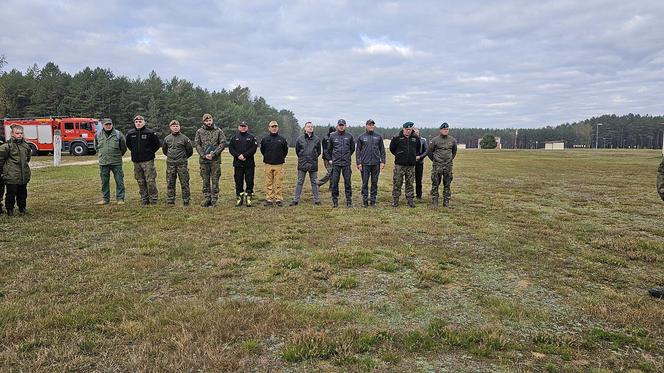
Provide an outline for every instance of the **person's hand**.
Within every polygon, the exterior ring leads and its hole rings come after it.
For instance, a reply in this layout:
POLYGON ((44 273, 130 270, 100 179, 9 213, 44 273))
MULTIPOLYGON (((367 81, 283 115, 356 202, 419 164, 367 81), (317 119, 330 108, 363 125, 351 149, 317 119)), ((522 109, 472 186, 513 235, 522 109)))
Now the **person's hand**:
POLYGON ((206 157, 205 158, 208 160, 212 160, 213 157, 212 154, 208 154, 204 156, 206 157))
POLYGON ((240 154, 238 157, 239 160, 244 161, 246 159, 243 154, 240 154))
POLYGON ((380 169, 383 170, 385 166, 385 163, 381 163, 380 165, 380 169))
POLYGON ((416 155, 416 160, 419 161, 421 157, 418 155, 417 157, 416 155))
POLYGON ((361 173, 362 169, 362 166, 363 165, 359 164, 358 163, 357 168, 361 173))

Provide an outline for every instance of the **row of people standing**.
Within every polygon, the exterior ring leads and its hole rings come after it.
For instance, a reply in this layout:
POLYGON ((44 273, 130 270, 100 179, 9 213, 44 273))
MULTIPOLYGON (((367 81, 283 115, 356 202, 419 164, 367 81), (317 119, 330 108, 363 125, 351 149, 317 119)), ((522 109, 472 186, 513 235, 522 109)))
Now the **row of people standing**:
MULTIPOLYGON (((298 177, 291 207, 299 204, 304 183, 308 173, 315 205, 321 204, 319 186, 329 180, 333 207, 338 207, 340 179, 343 175, 347 207, 352 207, 352 156, 356 151, 356 166, 362 175, 362 187, 363 207, 376 205, 378 177, 385 164, 385 151, 383 137, 375 132, 375 121, 366 121, 366 132, 356 139, 346 130, 346 121, 340 118, 335 129, 331 128, 327 136, 322 140, 313 133, 313 123, 307 122, 304 127, 304 133, 296 140, 295 151, 298 158, 298 177), (318 158, 322 154, 327 173, 323 179, 317 180, 318 158)), ((138 183, 142 205, 157 203, 158 197, 156 182, 155 153, 160 149, 160 142, 155 132, 145 126, 144 118, 138 114, 134 119, 134 128, 127 133, 126 140, 110 121, 103 122, 103 129, 95 138, 95 146, 99 154, 102 186, 102 199, 98 204, 110 204, 110 173, 115 174, 117 203, 124 204, 124 187, 122 167, 122 157, 128 148, 131 152, 131 158, 134 163, 134 175, 138 183)), ((432 146, 427 145, 426 139, 420 138, 412 122, 405 122, 401 131, 390 142, 390 151, 395 155, 395 167, 393 176, 392 205, 398 207, 402 186, 405 182, 405 196, 409 206, 414 207, 414 198, 421 198, 421 179, 424 157, 428 156, 435 162, 432 171, 432 203, 435 208, 438 204, 438 186, 442 180, 444 187, 444 205, 449 206, 452 162, 456 154, 456 141, 448 135, 449 127, 445 122, 440 128, 441 134, 432 140, 432 146)), ((167 158, 167 203, 174 204, 176 180, 180 180, 183 202, 187 206, 190 202, 188 160, 195 148, 199 155, 200 173, 203 183, 202 207, 213 207, 218 202, 221 154, 227 144, 222 129, 215 126, 211 114, 204 114, 202 127, 197 130, 193 144, 180 130, 180 123, 174 120, 169 124, 170 134, 164 139, 162 149, 167 158)), ((263 157, 265 178, 266 206, 283 206, 283 166, 289 150, 287 140, 279 134, 279 126, 275 120, 268 124, 269 134, 261 139, 260 146, 255 136, 248 132, 248 124, 242 122, 228 144, 233 161, 236 196, 236 206, 253 206, 255 154, 259 148, 263 157)))

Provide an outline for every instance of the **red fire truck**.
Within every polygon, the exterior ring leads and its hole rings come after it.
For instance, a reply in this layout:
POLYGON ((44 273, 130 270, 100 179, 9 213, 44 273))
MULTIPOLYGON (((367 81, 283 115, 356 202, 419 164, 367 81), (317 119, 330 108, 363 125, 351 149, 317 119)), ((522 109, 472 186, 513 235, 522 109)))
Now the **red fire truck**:
POLYGON ((92 118, 58 117, 41 117, 37 118, 4 118, 4 132, 6 140, 10 138, 11 126, 15 124, 23 126, 24 130, 24 138, 29 144, 32 150, 33 155, 43 154, 53 152, 54 148, 53 138, 55 130, 60 130, 62 142, 62 152, 67 151, 74 155, 85 155, 95 153, 94 142, 96 130, 99 120, 92 118))

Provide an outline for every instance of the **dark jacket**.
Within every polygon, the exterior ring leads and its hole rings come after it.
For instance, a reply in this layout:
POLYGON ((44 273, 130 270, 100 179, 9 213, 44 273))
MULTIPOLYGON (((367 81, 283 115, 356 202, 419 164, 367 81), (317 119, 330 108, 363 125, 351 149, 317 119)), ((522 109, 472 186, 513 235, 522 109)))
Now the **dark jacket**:
POLYGON ((327 155, 327 151, 330 135, 336 131, 337 130, 330 132, 329 132, 323 137, 321 141, 322 147, 322 157, 323 159, 328 161, 330 160, 327 155))
POLYGON ((131 160, 134 162, 143 162, 152 160, 155 158, 155 154, 161 147, 159 138, 155 132, 149 128, 144 127, 139 130, 135 128, 129 130, 126 136, 126 143, 127 147, 131 152, 131 160))
POLYGON ((162 146, 163 152, 167 157, 167 163, 187 163, 188 159, 193 155, 193 146, 191 140, 185 135, 181 133, 170 134, 164 139, 163 148, 162 146))
POLYGON ((415 163, 419 164, 423 164, 424 160, 427 155, 429 144, 428 145, 428 140, 424 137, 420 137, 420 147, 417 155, 420 156, 419 160, 415 163))
POLYGON ((321 153, 321 141, 319 137, 315 135, 311 135, 303 134, 296 139, 295 149, 298 159, 298 171, 318 172, 318 158, 321 153))
POLYGON ((122 156, 127 152, 127 147, 125 138, 119 130, 113 129, 108 133, 103 130, 96 135, 94 143, 99 159, 99 166, 118 165, 122 165, 122 156))
POLYGON ((263 155, 263 163, 274 165, 284 164, 288 151, 288 144, 286 139, 277 133, 265 136, 261 139, 260 150, 263 155))
POLYGON ((384 146, 383 138, 381 135, 374 132, 366 132, 359 136, 357 141, 356 162, 357 165, 378 165, 382 163, 384 164, 386 160, 386 154, 384 146))
POLYGON ((234 157, 233 166, 236 167, 246 167, 251 168, 255 167, 254 153, 256 153, 258 146, 257 141, 254 135, 248 132, 243 133, 239 131, 231 138, 228 146, 230 154, 234 157), (238 158, 242 154, 245 158, 244 162, 238 159, 238 158))
POLYGON ((2 177, 5 184, 14 185, 21 185, 26 184, 30 181, 31 175, 29 164, 31 157, 31 148, 25 140, 17 141, 11 137, 6 143, 0 146, 0 162, 4 162, 2 177))
POLYGON ((351 157, 355 150, 355 144, 353 136, 347 130, 342 133, 336 131, 331 134, 328 142, 327 151, 327 155, 333 165, 340 166, 347 166, 351 164, 351 157))
POLYGON ((413 132, 409 138, 405 137, 402 130, 395 136, 391 140, 389 148, 391 153, 395 156, 395 164, 405 166, 414 166, 416 163, 416 157, 420 148, 420 139, 413 132))

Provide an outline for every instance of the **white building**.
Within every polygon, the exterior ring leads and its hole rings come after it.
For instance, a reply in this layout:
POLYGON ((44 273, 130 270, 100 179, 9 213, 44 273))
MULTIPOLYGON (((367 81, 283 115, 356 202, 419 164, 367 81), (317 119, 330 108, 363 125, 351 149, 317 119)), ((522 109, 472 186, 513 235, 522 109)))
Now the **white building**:
POLYGON ((557 141, 547 141, 546 140, 544 149, 547 150, 564 150, 565 148, 565 144, 563 140, 559 140, 557 141))

